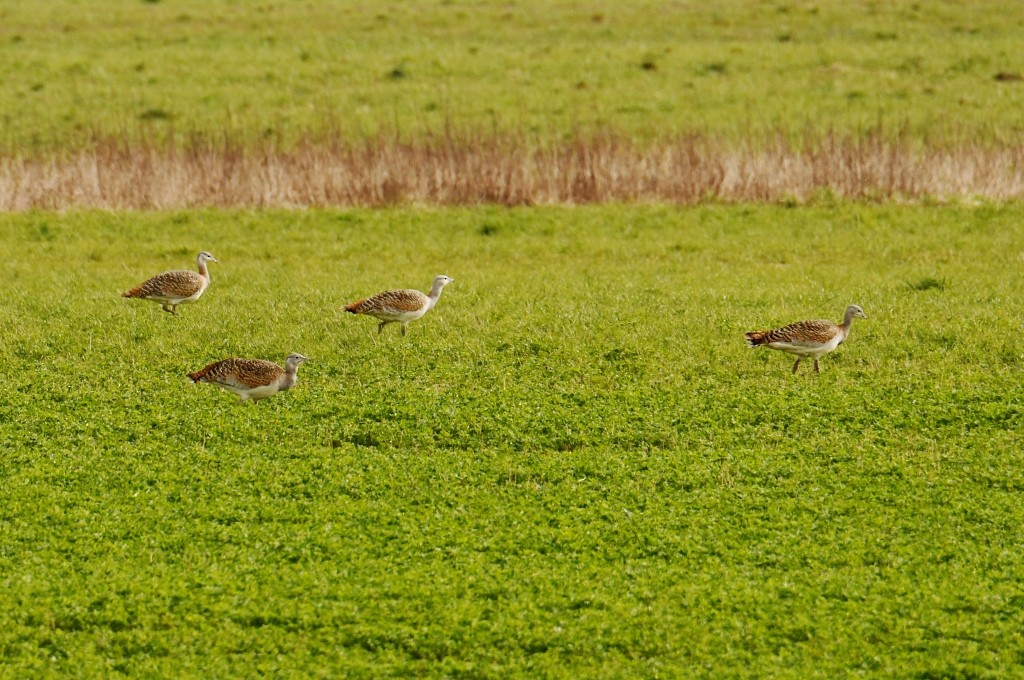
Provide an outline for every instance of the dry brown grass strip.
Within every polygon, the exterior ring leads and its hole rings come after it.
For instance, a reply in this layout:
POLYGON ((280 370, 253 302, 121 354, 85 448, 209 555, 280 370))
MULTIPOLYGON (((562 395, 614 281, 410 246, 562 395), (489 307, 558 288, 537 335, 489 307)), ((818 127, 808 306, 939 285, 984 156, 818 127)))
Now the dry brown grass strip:
POLYGON ((614 134, 597 134, 551 143, 529 143, 523 135, 477 134, 426 136, 413 142, 387 137, 347 143, 337 138, 304 141, 292 148, 195 139, 185 145, 100 140, 84 151, 47 157, 0 153, 0 210, 92 208, 109 209, 177 209, 201 206, 232 207, 286 207, 497 204, 505 206, 615 202, 651 202, 687 205, 699 202, 803 202, 824 195, 857 200, 888 201, 1012 200, 1024 198, 1024 143, 988 144, 966 142, 930 144, 875 132, 858 135, 817 134, 794 144, 780 138, 737 144, 693 134, 641 145, 614 134))

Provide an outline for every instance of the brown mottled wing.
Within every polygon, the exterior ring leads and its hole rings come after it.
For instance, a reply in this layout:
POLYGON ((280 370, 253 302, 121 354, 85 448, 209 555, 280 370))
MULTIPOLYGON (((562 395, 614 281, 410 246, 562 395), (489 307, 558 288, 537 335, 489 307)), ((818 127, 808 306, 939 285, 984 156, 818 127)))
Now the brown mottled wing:
POLYGON ((187 298, 199 291, 203 283, 203 278, 196 272, 185 270, 176 270, 160 274, 146 281, 135 288, 122 294, 125 297, 133 298, 166 297, 178 297, 187 298))
POLYGON ((839 331, 839 327, 831 321, 823 320, 811 320, 794 323, 781 328, 755 333, 746 334, 756 346, 780 342, 796 345, 802 345, 815 346, 825 344, 832 340, 839 331))
POLYGON ((258 359, 250 359, 230 358, 212 363, 200 370, 187 375, 194 382, 205 382, 244 388, 253 388, 268 385, 285 372, 278 365, 270 361, 258 359))
POLYGON ((428 297, 420 291, 409 289, 382 292, 370 298, 353 303, 346 307, 347 311, 358 314, 370 314, 382 312, 400 313, 405 312, 414 312, 424 307, 429 301, 428 297))

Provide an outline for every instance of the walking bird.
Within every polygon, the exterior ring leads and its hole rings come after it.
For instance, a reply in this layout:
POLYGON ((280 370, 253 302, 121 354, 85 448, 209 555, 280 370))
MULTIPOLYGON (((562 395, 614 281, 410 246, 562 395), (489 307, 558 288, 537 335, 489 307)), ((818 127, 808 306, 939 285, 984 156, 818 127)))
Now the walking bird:
POLYGON ((348 313, 368 315, 379 319, 378 335, 388 323, 401 323, 401 333, 405 335, 409 323, 423 316, 436 304, 444 287, 454 279, 444 275, 438 275, 434 280, 429 296, 417 290, 405 289, 382 292, 372 297, 349 304, 344 308, 348 313))
POLYGON ((309 358, 295 352, 287 357, 284 370, 274 362, 260 359, 229 358, 212 363, 198 371, 188 374, 193 383, 205 382, 216 385, 239 396, 240 401, 251 400, 255 402, 294 387, 297 381, 298 365, 309 358))
POLYGON ((122 293, 122 297, 145 299, 160 302, 163 310, 176 315, 176 306, 197 301, 210 284, 210 277, 206 262, 219 262, 209 252, 201 251, 197 258, 198 272, 187 270, 177 270, 165 272, 151 278, 133 289, 122 293))
POLYGON ((815 373, 819 373, 818 359, 837 348, 849 335, 853 317, 868 318, 859 305, 851 304, 846 308, 843 323, 839 325, 827 320, 811 320, 798 322, 779 328, 771 330, 749 332, 745 334, 747 345, 752 348, 764 346, 798 356, 792 370, 795 374, 802 358, 813 358, 815 373))

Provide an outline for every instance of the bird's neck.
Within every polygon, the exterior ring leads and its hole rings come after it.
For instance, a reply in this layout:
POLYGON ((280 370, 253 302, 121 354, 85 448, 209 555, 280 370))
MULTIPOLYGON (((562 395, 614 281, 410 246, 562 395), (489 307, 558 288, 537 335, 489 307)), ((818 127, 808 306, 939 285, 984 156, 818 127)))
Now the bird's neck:
POLYGON ((431 306, 436 303, 440 296, 443 288, 443 284, 434 284, 428 296, 431 301, 431 306))
POLYGON ((852 325, 853 315, 853 310, 848 309, 845 314, 843 322, 840 327, 842 331, 844 340, 848 336, 852 325))
POLYGON ((281 380, 281 388, 286 390, 294 387, 297 382, 297 364, 287 363, 285 369, 285 374, 281 380))
POLYGON ((206 261, 201 259, 197 261, 198 273, 205 279, 209 280, 209 273, 206 261))

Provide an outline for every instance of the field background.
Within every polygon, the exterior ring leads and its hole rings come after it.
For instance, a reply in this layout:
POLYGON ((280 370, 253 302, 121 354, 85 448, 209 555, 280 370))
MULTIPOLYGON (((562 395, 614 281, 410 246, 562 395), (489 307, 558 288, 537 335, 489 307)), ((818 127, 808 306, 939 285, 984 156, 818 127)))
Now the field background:
POLYGON ((0 409, 3 476, 0 649, 11 672, 245 675, 256 673, 509 676, 833 676, 848 672, 910 677, 971 677, 1020 669, 1024 660, 1022 387, 1021 300, 1024 210, 1013 208, 891 208, 844 205, 825 208, 583 208, 579 209, 26 215, 3 218, 4 277, 14 284, 4 299, 0 409), (866 308, 849 341, 822 362, 823 373, 791 375, 789 356, 744 348, 742 332, 811 316, 838 317, 849 301, 866 308), (227 354, 281 359, 293 350, 310 356, 295 390, 254 406, 185 378, 186 373, 227 354), (196 243, 220 257, 209 293, 174 319, 153 305, 116 296, 149 273, 188 262, 196 243), (440 271, 456 277, 434 310, 402 336, 339 308, 387 283, 424 287, 440 271))
MULTIPOLYGON (((1024 205, 987 200, 968 180, 987 173, 1003 197, 1018 197, 1024 125, 1024 4, 998 2, 430 3, 0 0, 0 204, 17 211, 0 214, 0 677, 411 677, 1012 677, 1024 674, 1024 449, 1021 445, 1024 205), (696 189, 684 208, 658 204, 658 194, 593 192, 587 182, 619 183, 631 164, 658 176, 651 156, 624 154, 607 167, 594 161, 595 139, 613 149, 750 150, 769 174, 789 161, 757 152, 787 147, 819 155, 825 180, 852 147, 896 191, 879 193, 852 164, 853 202, 813 182, 807 195, 764 193, 732 206, 696 189), (453 157, 483 141, 492 165, 451 164, 460 182, 503 170, 503 151, 582 160, 549 206, 504 209, 500 192, 462 195, 463 207, 430 207, 396 183, 422 151, 453 157), (867 310, 847 343, 822 361, 822 373, 792 375, 789 355, 745 349, 742 332, 808 318, 838 318, 851 301, 867 310), (225 355, 282 360, 292 350, 307 354, 296 389, 253 406, 184 375, 225 355), (426 287, 438 272, 455 277, 436 307, 403 338, 339 308, 388 286, 426 287), (310 149, 360 162, 370 157, 368 200, 323 201, 329 205, 389 205, 388 209, 274 209, 295 199, 280 174, 305 187, 326 172, 310 149), (174 317, 118 294, 159 271, 191 266, 200 248, 217 255, 210 292, 174 317), (900 153, 918 150, 912 160, 966 188, 945 195, 901 190, 900 153), (255 200, 235 200, 240 175, 249 179, 255 200), (977 167, 965 162, 989 151, 998 162, 977 167), (124 199, 90 202, 113 185, 124 199)), ((547 202, 528 192, 515 205, 547 202)))
POLYGON ((299 137, 328 131, 359 137, 382 131, 412 136, 428 131, 504 128, 526 133, 540 142, 583 128, 602 127, 648 139, 704 131, 745 140, 764 133, 802 134, 807 128, 865 129, 882 123, 920 138, 952 136, 1014 141, 1024 128, 1024 71, 1024 4, 994 0, 971 2, 696 2, 457 2, 450 0, 379 3, 326 0, 320 2, 144 1, 130 0, 21 2, 6 0, 0 3, 1 144, 18 149, 65 149, 102 137, 229 135, 250 141, 288 144, 299 137))

